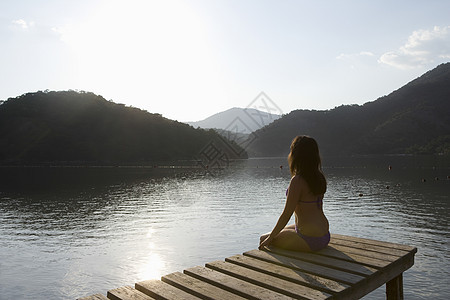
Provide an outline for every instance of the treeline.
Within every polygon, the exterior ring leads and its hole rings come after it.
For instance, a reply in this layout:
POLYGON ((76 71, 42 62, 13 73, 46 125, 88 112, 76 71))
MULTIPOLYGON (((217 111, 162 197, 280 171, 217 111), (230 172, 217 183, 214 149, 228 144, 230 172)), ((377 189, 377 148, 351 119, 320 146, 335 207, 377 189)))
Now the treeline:
POLYGON ((288 153, 291 140, 294 136, 304 134, 313 136, 317 139, 323 153, 327 155, 378 154, 450 154, 450 62, 439 66, 388 95, 363 105, 344 105, 328 111, 300 110, 293 111, 264 128, 256 132, 257 137, 247 150, 251 156, 284 156, 288 153))
MULTIPOLYGON (((196 129, 183 123, 167 119, 160 115, 108 101, 102 97, 89 92, 63 91, 40 91, 35 93, 29 93, 4 101, 0 106, 0 164, 6 165, 29 164, 81 164, 79 165, 150 164, 165 161, 202 159, 203 150, 212 143, 216 145, 225 141, 213 130, 196 129)), ((236 151, 227 151, 227 147, 220 147, 218 151, 227 159, 237 158, 236 151)), ((230 141, 242 158, 246 156, 246 152, 230 141)))
POLYGON ((287 156, 292 138, 297 135, 304 134, 316 137, 324 155, 383 154, 450 154, 450 63, 441 65, 390 94, 363 105, 344 105, 327 111, 295 110, 254 133, 249 140, 242 142, 243 137, 237 136, 237 143, 228 140, 213 130, 196 129, 186 124, 167 119, 160 115, 108 101, 102 97, 89 92, 63 91, 58 92, 52 91, 29 93, 0 102, 0 165, 58 164, 63 165, 88 165, 153 164, 164 161, 197 160, 204 166, 223 166, 230 159, 247 157, 247 152, 252 156, 287 156))

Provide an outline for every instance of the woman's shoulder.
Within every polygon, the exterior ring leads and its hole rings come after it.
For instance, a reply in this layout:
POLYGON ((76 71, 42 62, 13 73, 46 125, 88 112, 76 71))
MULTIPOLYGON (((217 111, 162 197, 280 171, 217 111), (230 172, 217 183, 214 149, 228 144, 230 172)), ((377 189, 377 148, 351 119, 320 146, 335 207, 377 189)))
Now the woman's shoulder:
POLYGON ((291 185, 293 185, 297 187, 302 194, 306 195, 312 193, 310 186, 304 177, 299 174, 294 176, 291 179, 291 185))
POLYGON ((291 178, 291 185, 298 185, 300 187, 307 187, 307 183, 305 179, 299 174, 297 174, 291 178))

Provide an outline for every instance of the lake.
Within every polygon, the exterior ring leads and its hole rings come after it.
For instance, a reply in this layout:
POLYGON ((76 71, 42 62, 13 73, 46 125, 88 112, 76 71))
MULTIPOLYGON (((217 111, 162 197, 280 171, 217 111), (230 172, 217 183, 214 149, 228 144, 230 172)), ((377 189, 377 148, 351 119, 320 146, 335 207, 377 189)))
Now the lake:
MULTIPOLYGON (((14 167, 0 167, 0 299, 71 299, 96 293, 105 294, 107 290, 164 275, 257 248, 260 235, 272 229, 284 205, 285 193, 290 177, 285 158, 239 160, 223 170, 190 169, 183 167, 14 167)), ((324 169, 328 182, 328 190, 324 200, 324 210, 330 222, 330 232, 406 244, 417 247, 415 265, 403 275, 405 299, 445 299, 450 293, 449 279, 450 275, 450 178, 450 161, 449 157, 378 156, 367 157, 327 158, 324 162, 324 169)), ((383 299, 385 291, 384 286, 368 295, 364 299, 383 299)))

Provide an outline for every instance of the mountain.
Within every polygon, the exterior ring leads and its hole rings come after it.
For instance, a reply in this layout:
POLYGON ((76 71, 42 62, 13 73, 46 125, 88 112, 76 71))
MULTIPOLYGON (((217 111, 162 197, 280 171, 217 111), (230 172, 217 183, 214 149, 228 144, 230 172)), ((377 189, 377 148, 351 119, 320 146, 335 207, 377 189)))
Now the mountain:
MULTIPOLYGON (((28 93, 18 97, 9 99, 0 104, 0 164, 58 164, 62 165, 71 164, 98 164, 102 165, 119 164, 151 164, 162 161, 200 159, 204 158, 208 145, 215 148, 222 158, 234 158, 238 155, 245 157, 245 151, 233 143, 228 141, 212 130, 195 129, 186 124, 164 118, 159 114, 155 114, 109 101, 100 96, 87 92, 64 91, 58 92, 40 92, 28 93), (228 151, 230 144, 234 151, 228 151)), ((218 163, 210 160, 205 163, 218 163)))
POLYGON ((246 148, 250 156, 284 156, 288 153, 291 140, 297 135, 310 135, 318 141, 322 153, 326 155, 373 154, 434 154, 441 153, 450 154, 450 62, 439 66, 388 95, 362 105, 344 105, 327 111, 303 110, 295 110, 254 133, 256 137, 246 148))
POLYGON ((254 131, 273 122, 275 120, 281 117, 280 115, 272 114, 251 108, 237 108, 235 107, 213 115, 203 120, 194 122, 187 122, 187 124, 197 127, 208 129, 210 128, 228 131, 234 131, 233 127, 238 119, 240 127, 241 134, 249 134, 254 131))
POLYGON ((26 165, 35 164, 84 165, 151 164, 162 161, 185 160, 196 160, 207 166, 221 165, 230 158, 246 157, 245 149, 251 156, 287 156, 292 138, 303 133, 315 137, 324 155, 438 153, 450 154, 450 62, 439 66, 388 95, 362 105, 345 105, 326 111, 296 110, 251 133, 252 117, 261 116, 259 111, 232 109, 221 114, 230 116, 222 118, 222 125, 206 125, 229 130, 225 136, 236 135, 235 143, 213 131, 197 128, 141 110, 112 102, 92 93, 70 91, 29 93, 0 102, 0 165, 26 165), (244 140, 243 134, 249 131, 248 139, 244 140), (245 120, 242 111, 251 118, 245 120))

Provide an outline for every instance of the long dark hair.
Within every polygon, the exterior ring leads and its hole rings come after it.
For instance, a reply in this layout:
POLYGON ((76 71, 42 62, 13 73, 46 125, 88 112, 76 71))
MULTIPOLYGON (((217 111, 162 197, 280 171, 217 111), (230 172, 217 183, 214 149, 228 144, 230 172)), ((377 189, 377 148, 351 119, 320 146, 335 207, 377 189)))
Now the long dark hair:
POLYGON ((321 195, 326 192, 327 184, 325 177, 322 171, 320 154, 317 142, 312 138, 308 136, 296 136, 293 140, 290 147, 290 152, 288 156, 288 160, 291 174, 292 176, 299 175, 304 178, 312 192, 316 195, 321 195))

